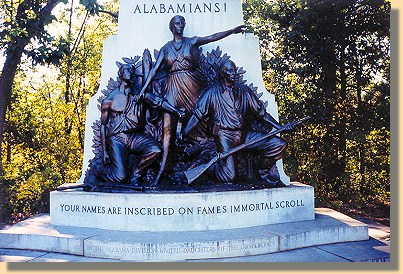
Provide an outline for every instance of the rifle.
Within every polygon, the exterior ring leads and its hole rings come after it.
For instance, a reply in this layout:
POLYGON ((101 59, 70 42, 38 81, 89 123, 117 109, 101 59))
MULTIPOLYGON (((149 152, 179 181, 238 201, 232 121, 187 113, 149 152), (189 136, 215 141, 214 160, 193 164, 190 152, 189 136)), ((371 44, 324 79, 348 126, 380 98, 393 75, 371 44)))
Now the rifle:
MULTIPOLYGON (((227 151, 221 153, 217 153, 208 163, 200 165, 194 168, 184 171, 184 173, 187 179, 188 185, 189 185, 193 182, 214 164, 220 160, 225 158, 232 154, 255 144, 261 141, 277 134, 286 130, 283 126, 282 128, 278 129, 260 137, 248 143, 245 143, 230 149, 227 151)), ((294 127, 302 123, 311 118, 312 117, 308 116, 296 121, 289 124, 294 127)))
POLYGON ((86 183, 82 184, 75 184, 67 186, 60 186, 55 189, 58 191, 80 188, 91 187, 106 187, 117 188, 133 190, 139 191, 143 191, 146 189, 142 186, 134 186, 122 184, 102 183, 95 183, 91 184, 86 183))

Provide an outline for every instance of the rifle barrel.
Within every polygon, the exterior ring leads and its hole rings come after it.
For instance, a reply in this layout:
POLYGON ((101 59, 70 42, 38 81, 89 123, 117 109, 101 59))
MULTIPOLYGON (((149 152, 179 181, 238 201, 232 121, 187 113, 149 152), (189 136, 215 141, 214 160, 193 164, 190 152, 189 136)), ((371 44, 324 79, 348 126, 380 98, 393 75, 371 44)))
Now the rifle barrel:
MULTIPOLYGON (((209 161, 208 163, 191 169, 184 172, 189 185, 194 181, 211 166, 216 162, 221 159, 225 158, 232 154, 255 144, 261 141, 277 134, 287 129, 283 127, 278 129, 249 142, 240 145, 230 149, 224 152, 220 153, 209 161)), ((294 127, 298 125, 311 118, 312 117, 308 116, 301 119, 291 123, 294 127)))

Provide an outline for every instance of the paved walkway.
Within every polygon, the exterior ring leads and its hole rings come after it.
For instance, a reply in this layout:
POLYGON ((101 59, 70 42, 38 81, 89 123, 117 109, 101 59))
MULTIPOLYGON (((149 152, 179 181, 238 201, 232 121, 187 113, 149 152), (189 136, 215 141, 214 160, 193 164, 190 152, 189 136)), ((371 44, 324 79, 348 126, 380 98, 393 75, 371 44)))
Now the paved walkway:
MULTIPOLYGON (((191 262, 390 262, 390 228, 381 224, 360 217, 359 221, 366 223, 369 227, 369 233, 370 239, 366 241, 332 244, 318 246, 262 255, 244 257, 217 259, 191 260, 191 262)), ((93 258, 57 253, 28 250, 6 249, 0 249, 0 262, 123 262, 119 260, 93 258)))

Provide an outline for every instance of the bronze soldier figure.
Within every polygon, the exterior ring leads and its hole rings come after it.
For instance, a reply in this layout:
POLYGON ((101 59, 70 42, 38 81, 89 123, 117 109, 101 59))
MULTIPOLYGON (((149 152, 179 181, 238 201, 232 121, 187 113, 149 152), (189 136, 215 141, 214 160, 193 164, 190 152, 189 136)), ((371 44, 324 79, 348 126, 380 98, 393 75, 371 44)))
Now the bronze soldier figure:
MULTIPOLYGON (((236 67, 233 61, 227 60, 222 63, 219 68, 219 77, 220 83, 207 88, 198 99, 192 115, 183 132, 185 139, 196 125, 207 118, 215 122, 212 131, 214 136, 216 147, 218 152, 223 152, 228 150, 243 143, 253 141, 264 134, 252 131, 250 127, 253 121, 257 119, 278 129, 284 128, 266 111, 264 105, 260 102, 255 94, 248 86, 241 84, 236 84, 236 67)), ((256 154, 262 156, 266 161, 258 164, 257 169, 267 171, 262 178, 265 182, 273 186, 286 186, 280 179, 274 163, 282 157, 287 144, 281 137, 274 136, 248 147, 246 153, 256 154)), ((213 166, 214 172, 217 178, 221 181, 227 183, 235 182, 237 176, 236 157, 231 155, 223 159, 213 166)), ((291 130, 293 126, 288 124, 283 127, 287 130, 291 130)))
POLYGON ((161 149, 157 141, 153 139, 144 133, 146 107, 150 106, 154 108, 159 107, 168 112, 179 116, 183 116, 184 112, 176 109, 166 100, 161 97, 156 96, 147 91, 141 99, 134 91, 131 86, 131 67, 117 62, 119 68, 118 77, 121 81, 120 86, 111 92, 101 103, 101 140, 103 155, 102 160, 104 167, 99 169, 96 176, 98 180, 105 182, 118 184, 125 183, 132 185, 138 185, 138 180, 143 170, 156 160, 157 156, 161 153, 161 149), (129 154, 134 154, 140 156, 140 162, 129 172, 129 154))
MULTIPOLYGON (((176 108, 184 108, 190 113, 198 97, 206 86, 206 80, 200 72, 198 66, 200 51, 199 47, 205 44, 220 40, 230 35, 242 32, 246 28, 242 25, 229 30, 213 34, 206 37, 184 37, 183 32, 186 24, 184 17, 177 15, 170 20, 169 27, 173 35, 173 40, 165 44, 160 51, 155 64, 149 74, 140 94, 144 93, 148 86, 162 66, 168 74, 168 78, 164 89, 165 99, 176 108)), ((163 158, 161 164, 161 168, 154 183, 157 183, 164 169, 167 160, 170 143, 172 142, 171 137, 176 127, 176 122, 173 118, 170 113, 165 113, 163 119, 163 158)))

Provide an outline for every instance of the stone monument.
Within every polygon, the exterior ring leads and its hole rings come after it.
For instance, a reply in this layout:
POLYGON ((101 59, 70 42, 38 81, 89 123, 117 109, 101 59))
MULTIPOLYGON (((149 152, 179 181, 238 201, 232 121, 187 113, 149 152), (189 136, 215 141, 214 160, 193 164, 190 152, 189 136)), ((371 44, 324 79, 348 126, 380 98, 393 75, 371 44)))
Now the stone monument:
MULTIPOLYGON (((368 239, 367 227, 349 218, 334 217, 336 213, 326 210, 314 210, 314 191, 312 187, 291 181, 284 173, 281 158, 287 142, 278 136, 281 131, 293 129, 301 121, 281 126, 278 122, 277 106, 273 95, 266 91, 262 79, 258 38, 252 34, 244 32, 241 0, 216 0, 212 2, 201 0, 135 0, 121 0, 120 5, 118 34, 108 38, 104 44, 100 91, 90 99, 87 110, 82 177, 76 184, 66 185, 51 193, 50 218, 43 221, 39 235, 47 233, 47 239, 52 243, 42 249, 94 257, 152 261, 216 258, 261 254, 320 244, 368 239), (255 123, 256 119, 272 126, 268 127, 255 123), (236 165, 238 155, 245 158, 236 165), (247 150, 252 156, 238 154, 247 150)), ((0 239, 6 239, 4 247, 15 248, 14 234, 7 239, 0 232, 0 239)), ((19 247, 31 248, 32 244, 19 234, 19 247)))
MULTIPOLYGON (((94 158, 93 146, 94 132, 92 126, 101 118, 98 110, 99 100, 103 90, 107 87, 110 78, 116 78, 117 72, 116 61, 120 61, 125 57, 141 56, 145 48, 149 49, 153 54, 153 50, 160 50, 168 41, 172 40, 172 34, 169 28, 169 23, 172 17, 177 14, 183 15, 186 19, 186 26, 184 35, 190 37, 197 36, 202 37, 227 30, 243 24, 242 7, 241 1, 221 1, 213 2, 193 1, 189 2, 183 1, 172 2, 168 1, 138 1, 134 2, 126 1, 121 1, 120 5, 118 34, 107 39, 104 44, 103 63, 102 68, 100 90, 90 101, 87 110, 83 167, 82 175, 79 182, 83 182, 88 169, 90 160, 94 158)), ((211 53, 219 47, 223 55, 227 55, 244 71, 243 78, 249 84, 253 84, 263 102, 267 102, 267 110, 278 122, 277 106, 273 95, 266 91, 262 80, 262 76, 258 38, 250 33, 229 35, 224 39, 206 44, 202 46, 203 54, 211 53), (249 54, 244 54, 246 49, 249 54)), ((278 160, 277 165, 281 180, 286 185, 290 185, 290 178, 283 172, 282 160, 278 160)))

